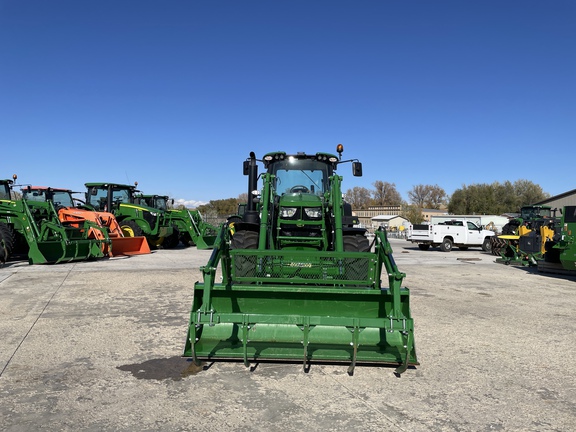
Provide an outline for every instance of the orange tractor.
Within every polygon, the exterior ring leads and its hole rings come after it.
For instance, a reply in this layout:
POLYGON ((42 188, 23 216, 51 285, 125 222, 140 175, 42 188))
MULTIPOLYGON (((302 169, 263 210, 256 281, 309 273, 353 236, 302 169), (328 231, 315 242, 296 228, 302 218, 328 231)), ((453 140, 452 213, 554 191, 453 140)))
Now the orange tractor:
MULTIPOLYGON (((58 213, 58 217, 63 224, 73 226, 81 227, 85 220, 93 222, 104 229, 112 243, 102 243, 103 253, 108 256, 131 255, 147 254, 151 253, 147 240, 142 236, 133 236, 133 232, 123 232, 113 213, 92 210, 84 206, 82 201, 72 197, 74 192, 68 189, 54 188, 38 186, 28 186, 22 189, 23 198, 32 201, 51 201, 58 213)), ((103 239, 105 235, 102 230, 90 228, 88 238, 103 239)))

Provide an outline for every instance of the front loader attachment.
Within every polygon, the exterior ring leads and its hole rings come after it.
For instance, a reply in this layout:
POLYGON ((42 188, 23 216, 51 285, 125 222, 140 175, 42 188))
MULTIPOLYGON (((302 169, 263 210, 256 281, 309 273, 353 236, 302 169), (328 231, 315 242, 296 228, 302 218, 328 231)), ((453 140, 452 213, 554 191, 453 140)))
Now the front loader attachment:
POLYGON ((111 249, 108 254, 111 256, 127 255, 126 256, 146 254, 150 254, 151 252, 147 239, 143 236, 139 236, 135 237, 111 237, 112 243, 111 249))
POLYGON ((240 359, 247 365, 252 361, 267 360, 303 361, 305 369, 310 362, 341 362, 349 364, 349 374, 358 363, 377 363, 398 365, 397 373, 401 373, 410 365, 417 365, 414 338, 414 327, 409 304, 409 290, 400 287, 404 274, 397 271, 383 231, 376 238, 375 253, 280 250, 227 250, 227 242, 218 241, 208 265, 203 268, 204 281, 196 283, 187 340, 184 355, 192 357, 196 361, 218 359, 240 359), (389 288, 380 288, 381 264, 385 264, 389 288), (223 284, 214 284, 218 261, 222 261, 223 284))
POLYGON ((101 250, 101 243, 98 241, 82 239, 77 239, 73 240, 50 240, 40 241, 30 244, 28 255, 29 264, 36 264, 61 263, 99 258, 103 257, 101 250))
POLYGON ((197 248, 198 249, 202 250, 211 249, 214 247, 215 239, 216 241, 216 236, 204 235, 197 235, 193 240, 197 248))
POLYGON ((171 223, 175 224, 180 232, 183 243, 187 245, 195 245, 199 250, 211 249, 214 247, 217 235, 217 228, 210 224, 204 222, 201 214, 195 210, 182 209, 180 210, 173 209, 168 212, 171 223))
POLYGON ((7 222, 11 223, 14 230, 21 239, 30 264, 58 263, 99 258, 104 256, 102 249, 111 241, 104 232, 102 239, 89 239, 88 232, 92 229, 102 229, 90 221, 84 221, 79 227, 60 221, 52 203, 23 200, 3 200, 0 206, 0 215, 7 222))
POLYGON ((103 240, 109 238, 111 242, 102 242, 102 251, 104 255, 110 256, 147 254, 151 253, 146 237, 142 236, 125 237, 120 226, 112 213, 75 208, 61 208, 58 213, 59 218, 61 222, 77 228, 82 228, 89 221, 88 239, 103 240))

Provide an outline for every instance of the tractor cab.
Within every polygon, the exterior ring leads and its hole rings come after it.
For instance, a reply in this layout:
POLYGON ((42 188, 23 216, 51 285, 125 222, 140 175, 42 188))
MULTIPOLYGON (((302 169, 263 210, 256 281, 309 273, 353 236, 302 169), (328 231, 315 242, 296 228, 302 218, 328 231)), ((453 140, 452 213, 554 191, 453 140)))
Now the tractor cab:
POLYGON ((520 216, 524 222, 530 222, 537 219, 548 218, 552 217, 552 211, 551 207, 547 206, 533 205, 535 206, 525 206, 521 208, 520 216))
POLYGON ((232 248, 257 248, 305 250, 363 250, 367 248, 364 230, 353 226, 359 222, 352 214, 351 206, 342 199, 341 177, 334 174, 340 163, 352 162, 353 176, 362 176, 361 162, 354 160, 341 161, 343 146, 339 145, 337 149, 339 156, 321 152, 315 154, 275 152, 265 154, 262 160, 257 160, 253 152, 244 163, 244 174, 248 176, 248 202, 241 222, 235 224, 236 233, 232 239, 232 248), (257 162, 262 162, 266 171, 259 177, 257 162), (257 182, 261 177, 263 184, 259 191, 257 182))
POLYGON ((73 197, 73 192, 67 189, 53 188, 38 186, 26 186, 22 191, 23 198, 30 201, 36 201, 41 202, 52 201, 56 209, 75 207, 75 200, 73 197))
POLYGON ((129 204, 133 203, 133 195, 136 189, 135 186, 118 184, 94 183, 87 183, 86 203, 92 206, 98 211, 102 211, 111 212, 122 204, 129 204))
POLYGON ((139 194, 134 197, 134 203, 165 211, 167 211, 170 201, 173 203, 174 200, 171 201, 168 196, 150 195, 139 194))
POLYGON ((13 183, 13 181, 8 179, 4 179, 0 180, 0 200, 11 200, 11 186, 13 183))

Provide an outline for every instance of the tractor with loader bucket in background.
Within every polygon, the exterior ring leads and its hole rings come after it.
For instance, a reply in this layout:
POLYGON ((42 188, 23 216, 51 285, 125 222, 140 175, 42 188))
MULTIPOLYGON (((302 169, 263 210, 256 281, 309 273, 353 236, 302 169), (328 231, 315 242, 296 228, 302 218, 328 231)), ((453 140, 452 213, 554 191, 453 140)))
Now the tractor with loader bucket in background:
POLYGON ((135 195, 135 202, 139 203, 165 211, 167 219, 177 228, 180 236, 179 240, 185 246, 195 246, 199 249, 209 249, 213 248, 218 228, 206 222, 205 222, 200 212, 196 210, 167 208, 170 202, 173 206, 174 200, 166 196, 142 194, 135 195))
POLYGON ((86 189, 86 205, 98 211, 109 212, 115 216, 125 237, 134 237, 145 236, 151 249, 159 247, 172 248, 177 245, 179 235, 177 229, 167 220, 165 211, 140 204, 135 204, 134 197, 137 192, 136 185, 129 185, 113 183, 85 183, 86 189))
POLYGON ((112 213, 95 211, 86 206, 84 202, 73 197, 74 192, 68 189, 36 186, 27 186, 22 189, 23 198, 32 201, 52 201, 61 222, 72 226, 79 227, 87 220, 92 222, 102 229, 90 228, 88 238, 104 239, 106 233, 111 242, 102 243, 103 252, 105 256, 134 255, 147 254, 151 253, 147 240, 144 236, 129 237, 124 235, 116 218, 112 213))
POLYGON ((39 201, 16 197, 12 192, 13 180, 0 180, 0 187, 2 191, 0 199, 0 235, 2 239, 2 260, 19 255, 26 255, 30 264, 41 264, 77 261, 104 257, 103 249, 111 243, 106 230, 91 221, 85 220, 81 223, 75 225, 60 221, 57 211, 51 201, 39 201), (91 238, 89 233, 94 230, 100 230, 102 235, 99 239, 91 238))
POLYGON ((408 289, 401 286, 405 275, 396 266, 385 230, 377 230, 371 245, 364 229, 355 227, 358 222, 352 213, 350 204, 344 201, 341 187, 342 177, 335 172, 342 163, 351 162, 353 176, 362 176, 362 164, 356 160, 342 160, 343 145, 339 144, 336 155, 321 152, 314 154, 276 152, 268 153, 259 161, 253 152, 243 165, 244 174, 248 176, 248 200, 242 217, 236 216, 221 225, 211 256, 206 266, 202 267, 203 281, 195 283, 187 337, 183 355, 198 364, 205 360, 230 359, 242 360, 247 367, 254 361, 302 361, 305 372, 311 363, 322 362, 347 363, 350 376, 357 364, 395 364, 398 375, 417 363, 414 336, 414 325, 410 310, 408 289), (259 163, 264 164, 265 172, 258 174, 259 163), (218 269, 223 282, 215 283, 218 269), (258 190, 259 178, 263 183, 258 190))
POLYGON ((555 214, 555 210, 548 206, 536 205, 530 205, 521 207, 519 216, 502 227, 502 234, 491 237, 492 254, 497 256, 496 262, 508 265, 536 266, 538 261, 543 260, 546 253, 546 243, 553 240, 560 220, 555 214))

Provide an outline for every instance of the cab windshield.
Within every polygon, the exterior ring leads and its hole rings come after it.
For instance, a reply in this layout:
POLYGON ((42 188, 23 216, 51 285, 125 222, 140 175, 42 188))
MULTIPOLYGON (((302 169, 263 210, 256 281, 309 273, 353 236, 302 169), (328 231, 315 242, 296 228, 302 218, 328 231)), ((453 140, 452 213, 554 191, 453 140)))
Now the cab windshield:
MULTIPOLYGON (((66 191, 52 191, 52 200, 54 204, 58 207, 73 207, 74 205, 72 197, 70 193, 66 191)), ((29 191, 23 188, 23 198, 29 201, 45 202, 48 200, 47 195, 47 190, 33 190, 29 191)))
POLYGON ((547 218, 551 217, 551 209, 547 208, 522 208, 521 211, 521 217, 526 220, 527 219, 529 220, 537 218, 547 218))
POLYGON ((167 202, 165 198, 161 197, 156 197, 155 200, 153 198, 152 203, 152 207, 163 210, 166 210, 167 208, 167 202))
POLYGON ((74 205, 72 197, 70 193, 63 191, 57 191, 59 192, 54 192, 53 198, 53 202, 58 208, 58 206, 67 207, 74 207, 74 205))
MULTIPOLYGON (((102 188, 90 188, 88 195, 89 204, 93 206, 100 211, 110 211, 107 207, 107 199, 108 191, 106 186, 102 188)), ((130 191, 126 189, 113 188, 112 195, 112 201, 113 205, 123 203, 130 203, 130 191)))
POLYGON ((272 168, 272 174, 276 175, 275 184, 276 195, 282 195, 288 193, 309 193, 318 195, 322 195, 326 190, 328 182, 328 166, 315 160, 305 159, 292 159, 289 158, 283 161, 276 162, 272 168))
POLYGON ((10 188, 8 184, 6 183, 2 184, 0 184, 0 199, 10 200, 11 199, 10 188))
POLYGON ((46 195, 45 190, 35 190, 29 191, 24 189, 22 192, 23 196, 23 198, 29 201, 45 202, 46 200, 46 195))

